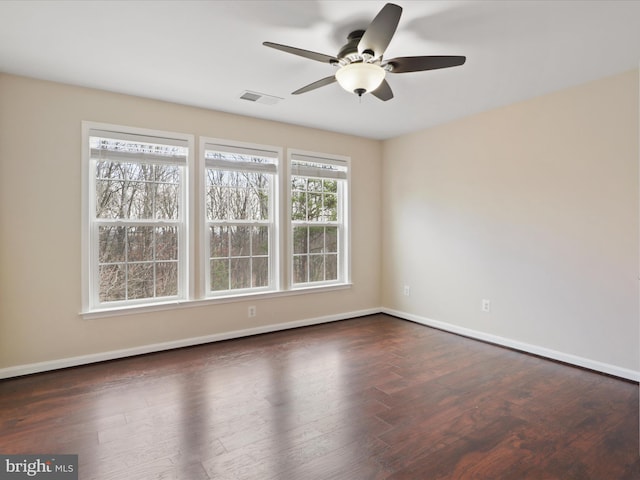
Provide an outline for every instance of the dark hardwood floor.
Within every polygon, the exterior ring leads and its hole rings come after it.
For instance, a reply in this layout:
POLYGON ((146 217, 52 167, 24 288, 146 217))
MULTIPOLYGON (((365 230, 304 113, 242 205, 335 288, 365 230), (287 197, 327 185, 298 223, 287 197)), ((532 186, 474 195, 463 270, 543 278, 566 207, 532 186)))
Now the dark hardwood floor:
POLYGON ((461 337, 383 315, 372 316, 0 381, 0 454, 79 454, 79 479, 286 480, 434 480, 438 479, 581 480, 640 479, 638 385, 461 337))

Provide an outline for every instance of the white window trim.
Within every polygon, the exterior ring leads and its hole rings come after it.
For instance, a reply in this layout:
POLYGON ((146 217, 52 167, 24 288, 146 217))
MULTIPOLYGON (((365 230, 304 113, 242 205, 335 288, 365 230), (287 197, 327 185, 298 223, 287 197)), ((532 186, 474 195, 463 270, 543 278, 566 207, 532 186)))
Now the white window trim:
POLYGON ((232 298, 242 298, 247 296, 280 292, 282 288, 280 269, 281 258, 280 243, 281 217, 280 200, 282 168, 283 164, 283 148, 277 146, 244 142, 201 136, 199 140, 199 150, 198 154, 199 164, 198 170, 199 180, 199 196, 198 207, 199 229, 201 233, 199 254, 200 262, 200 273, 199 284, 200 292, 199 299, 216 300, 222 300, 232 298), (269 261, 270 281, 271 287, 262 287, 221 291, 220 293, 210 291, 209 266, 210 245, 206 218, 205 189, 206 191, 205 178, 206 164, 205 151, 213 146, 221 146, 225 151, 245 154, 253 152, 273 152, 275 160, 275 171, 267 172, 274 174, 274 181, 271 186, 270 207, 273 217, 272 226, 270 230, 269 261))
MULTIPOLYGON (((350 227, 351 209, 351 159, 347 156, 289 148, 287 152, 287 167, 284 175, 285 179, 286 202, 284 219, 287 238, 286 249, 284 256, 286 277, 284 285, 287 290, 296 291, 301 290, 310 291, 316 288, 321 288, 330 286, 351 285, 351 231, 350 227), (339 241, 338 253, 339 269, 338 280, 334 281, 317 282, 293 284, 293 243, 291 211, 291 190, 292 162, 294 156, 303 157, 304 162, 317 160, 317 162, 347 166, 347 174, 344 180, 343 190, 342 227, 343 234, 339 241)), ((319 226, 324 225, 320 222, 319 226)))
POLYGON ((192 277, 194 253, 194 239, 190 227, 193 223, 193 198, 194 153, 194 135, 88 121, 82 121, 81 126, 82 193, 81 212, 81 251, 82 317, 94 313, 108 311, 123 311, 129 309, 138 309, 142 306, 152 306, 184 301, 194 297, 192 277), (184 205, 184 228, 180 235, 181 247, 179 258, 181 275, 178 280, 180 297, 134 300, 106 306, 97 302, 97 272, 93 262, 97 255, 98 243, 96 237, 96 230, 91 210, 95 207, 95 185, 94 170, 89 143, 90 134, 113 133, 120 136, 137 135, 160 139, 169 139, 168 144, 173 139, 187 144, 188 150, 185 166, 186 174, 183 182, 182 201, 184 205))

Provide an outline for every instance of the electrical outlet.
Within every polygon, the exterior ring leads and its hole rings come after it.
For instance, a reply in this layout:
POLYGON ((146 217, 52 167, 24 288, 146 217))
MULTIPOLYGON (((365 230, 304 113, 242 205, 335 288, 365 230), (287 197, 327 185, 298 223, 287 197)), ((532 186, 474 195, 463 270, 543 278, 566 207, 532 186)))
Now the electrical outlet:
POLYGON ((248 309, 248 317, 251 318, 256 316, 257 312, 257 310, 255 306, 249 306, 248 309))
POLYGON ((489 299, 483 299, 482 302, 482 311, 485 312, 489 313, 491 310, 491 303, 489 299))
POLYGON ((410 296, 410 286, 406 285, 405 285, 403 289, 403 292, 404 296, 410 296))

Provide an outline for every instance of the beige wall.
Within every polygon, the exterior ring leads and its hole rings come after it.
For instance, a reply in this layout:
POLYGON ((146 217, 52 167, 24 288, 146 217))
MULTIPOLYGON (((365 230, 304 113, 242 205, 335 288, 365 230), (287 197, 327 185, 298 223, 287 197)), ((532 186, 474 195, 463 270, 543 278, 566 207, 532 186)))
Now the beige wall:
POLYGON ((487 334, 638 372, 638 74, 637 70, 420 132, 381 142, 190 107, 0 74, 0 369, 153 344, 386 307, 409 318, 433 320, 455 329, 487 334), (81 188, 80 127, 82 119, 352 156, 352 286, 349 290, 228 303, 92 320, 81 320, 80 209, 81 188), (479 311, 483 297, 493 302, 490 314, 479 311), (247 305, 257 305, 258 317, 247 320, 247 305), (411 286, 411 297, 402 295, 403 284, 411 286))
POLYGON ((244 329, 378 308, 380 304, 380 203, 381 143, 376 141, 168 103, 0 74, 0 369, 14 366, 129 348, 244 329), (91 320, 81 320, 81 124, 84 120, 187 133, 351 156, 352 162, 352 226, 352 289, 339 291, 237 302, 91 320), (247 319, 247 307, 257 305, 257 318, 247 319))
POLYGON ((474 116, 459 121, 383 142, 383 306, 402 312, 435 321, 637 371, 639 354, 638 303, 638 74, 637 70, 474 116), (491 313, 481 313, 481 299, 491 299, 491 313), (403 285, 411 286, 411 296, 403 296, 403 285))

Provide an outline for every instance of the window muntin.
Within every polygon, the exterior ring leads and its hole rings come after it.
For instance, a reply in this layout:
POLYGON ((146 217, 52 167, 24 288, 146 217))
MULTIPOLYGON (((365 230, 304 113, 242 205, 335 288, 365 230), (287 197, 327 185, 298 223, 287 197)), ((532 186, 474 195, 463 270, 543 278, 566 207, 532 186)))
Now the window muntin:
POLYGON ((277 183, 277 167, 280 154, 276 148, 223 144, 205 140, 203 145, 205 170, 204 193, 206 245, 208 272, 205 279, 206 294, 210 296, 230 295, 277 289, 276 207, 277 183))
POLYGON ((89 150, 89 239, 89 292, 87 296, 90 310, 158 302, 174 299, 187 298, 187 183, 186 179, 189 151, 187 139, 158 136, 136 133, 120 127, 113 130, 90 128, 86 131, 89 150))
POLYGON ((346 159, 316 157, 294 152, 291 157, 290 195, 291 241, 291 283, 293 287, 309 286, 319 284, 344 283, 347 277, 346 264, 347 253, 346 228, 346 199, 348 172, 348 163, 346 159))

